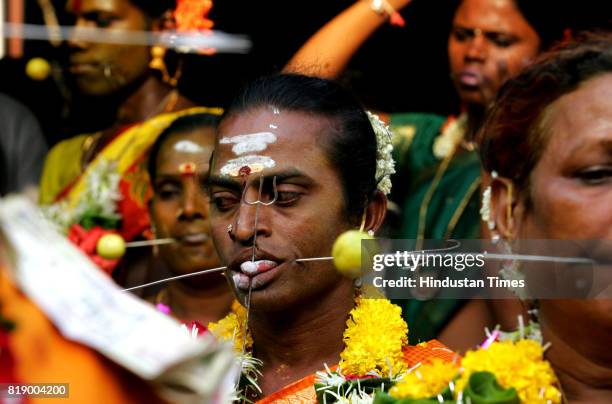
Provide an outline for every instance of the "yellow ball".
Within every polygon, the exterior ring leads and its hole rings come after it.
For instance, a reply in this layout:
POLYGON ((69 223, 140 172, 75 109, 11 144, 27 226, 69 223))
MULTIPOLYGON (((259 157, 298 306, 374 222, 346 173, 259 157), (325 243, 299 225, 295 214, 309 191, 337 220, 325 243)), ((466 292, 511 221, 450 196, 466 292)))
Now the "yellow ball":
POLYGON ((362 275, 361 266, 361 240, 374 240, 374 237, 370 236, 364 232, 356 230, 350 230, 341 234, 336 240, 332 248, 333 261, 336 268, 342 275, 351 278, 356 278, 362 275))
POLYGON ((125 254, 126 248, 126 244, 124 239, 120 235, 114 234, 106 234, 99 239, 97 243, 96 248, 97 254, 103 258, 111 260, 117 259, 121 257, 125 254))
POLYGON ((26 66, 26 73, 31 79, 39 81, 45 80, 49 76, 51 68, 48 61, 40 57, 36 57, 29 60, 26 66))

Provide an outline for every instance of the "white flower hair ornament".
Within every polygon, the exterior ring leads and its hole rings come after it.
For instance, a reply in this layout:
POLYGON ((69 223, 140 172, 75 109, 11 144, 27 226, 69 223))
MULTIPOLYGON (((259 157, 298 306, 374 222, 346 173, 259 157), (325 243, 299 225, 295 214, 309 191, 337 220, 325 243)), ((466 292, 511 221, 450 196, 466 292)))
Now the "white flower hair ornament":
MULTIPOLYGON (((492 189, 490 185, 485 188, 482 197, 482 201, 480 211, 481 220, 487 224, 489 230, 495 230, 495 223, 492 216, 491 207, 492 189)), ((494 179, 498 178, 498 175, 496 171, 492 171, 491 176, 494 179)))
POLYGON ((377 189, 384 193, 386 195, 390 193, 392 186, 390 176, 395 173, 395 163, 392 156, 393 147, 392 142, 392 133, 388 126, 376 115, 368 111, 366 112, 376 136, 377 144, 377 151, 376 172, 375 177, 377 181, 377 189))

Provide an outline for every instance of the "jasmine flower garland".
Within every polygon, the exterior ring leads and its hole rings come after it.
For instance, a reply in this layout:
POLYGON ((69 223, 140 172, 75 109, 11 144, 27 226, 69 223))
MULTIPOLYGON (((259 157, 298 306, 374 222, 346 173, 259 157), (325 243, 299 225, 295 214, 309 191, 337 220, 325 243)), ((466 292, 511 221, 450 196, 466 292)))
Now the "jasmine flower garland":
MULTIPOLYGON (((217 339, 232 342, 234 350, 238 356, 238 362, 240 366, 242 375, 248 384, 261 394, 261 390, 257 383, 258 378, 261 374, 260 368, 264 365, 262 362, 252 356, 253 339, 246 326, 247 313, 245 308, 235 300, 232 305, 232 310, 228 315, 219 321, 214 323, 209 323, 207 328, 217 339), (245 344, 243 352, 243 343, 245 344)), ((235 388, 236 402, 243 398, 244 390, 240 391, 238 384, 235 388)))
POLYGON ((395 173, 395 163, 392 156, 393 147, 392 142, 392 133, 388 126, 376 115, 368 111, 365 111, 376 135, 377 143, 377 153, 376 172, 375 177, 378 183, 377 188, 386 195, 390 193, 392 185, 390 178, 391 175, 395 173))
POLYGON ((90 178, 86 183, 86 188, 77 206, 71 207, 68 201, 64 200, 48 206, 43 207, 43 214, 57 226, 62 233, 67 233, 71 225, 81 224, 85 227, 92 227, 92 223, 104 223, 106 228, 117 228, 121 218, 117 211, 117 204, 122 198, 119 188, 121 177, 117 170, 117 163, 113 161, 103 160, 91 171, 90 178))

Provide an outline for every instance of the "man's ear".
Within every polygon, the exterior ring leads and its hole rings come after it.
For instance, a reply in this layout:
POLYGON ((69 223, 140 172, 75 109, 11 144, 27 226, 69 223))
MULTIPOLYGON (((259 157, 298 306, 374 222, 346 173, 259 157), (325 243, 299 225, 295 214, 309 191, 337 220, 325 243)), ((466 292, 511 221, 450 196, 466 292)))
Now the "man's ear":
POLYGON ((370 231, 376 232, 382 225, 386 215, 387 205, 387 198, 385 194, 377 189, 374 194, 372 198, 369 202, 366 208, 366 212, 364 231, 370 231))
POLYGON ((494 176, 491 180, 491 217, 495 223, 495 227, 502 237, 511 240, 515 239, 519 233, 520 223, 524 213, 525 209, 524 203, 519 199, 516 192, 516 188, 511 180, 505 178, 494 176))

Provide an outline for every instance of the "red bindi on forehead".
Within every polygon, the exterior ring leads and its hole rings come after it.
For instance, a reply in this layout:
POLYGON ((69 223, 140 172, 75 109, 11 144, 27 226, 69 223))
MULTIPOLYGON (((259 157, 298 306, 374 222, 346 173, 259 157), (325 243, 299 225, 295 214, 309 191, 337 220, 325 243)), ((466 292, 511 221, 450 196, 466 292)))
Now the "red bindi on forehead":
POLYGON ((195 162, 186 162, 179 165, 179 171, 181 175, 181 176, 186 177, 195 176, 196 172, 197 166, 195 162))

